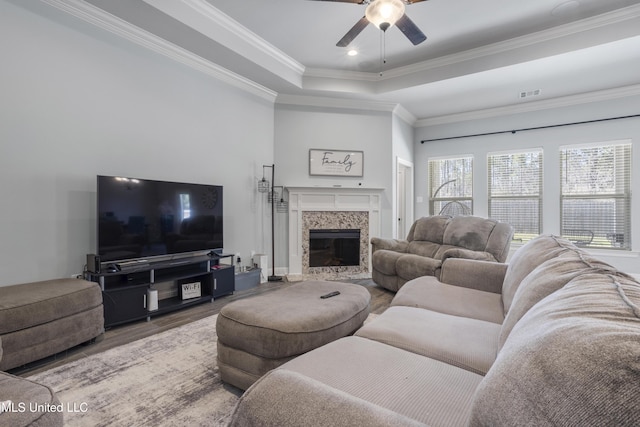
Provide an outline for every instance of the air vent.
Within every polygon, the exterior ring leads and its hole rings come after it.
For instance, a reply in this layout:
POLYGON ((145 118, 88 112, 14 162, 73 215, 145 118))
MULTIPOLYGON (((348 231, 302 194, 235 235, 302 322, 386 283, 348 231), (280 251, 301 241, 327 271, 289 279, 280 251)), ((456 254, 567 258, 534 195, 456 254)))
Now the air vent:
POLYGON ((523 91, 519 93, 519 98, 522 99, 531 97, 535 97, 541 95, 541 91, 540 89, 536 89, 536 90, 527 91, 523 91))

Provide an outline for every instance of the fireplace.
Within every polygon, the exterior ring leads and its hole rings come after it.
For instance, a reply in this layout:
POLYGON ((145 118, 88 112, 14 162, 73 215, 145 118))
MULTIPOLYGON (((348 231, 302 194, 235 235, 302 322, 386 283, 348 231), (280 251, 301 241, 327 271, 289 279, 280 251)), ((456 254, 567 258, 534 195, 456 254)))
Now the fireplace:
POLYGON ((289 263, 288 279, 292 281, 303 280, 331 280, 371 278, 370 236, 380 236, 381 193, 385 190, 361 187, 351 188, 337 186, 332 188, 314 187, 287 187, 289 194, 289 243, 288 247, 289 263), (314 243, 314 261, 311 260, 311 232, 317 230, 325 232, 334 230, 359 231, 359 238, 351 238, 338 244, 337 249, 338 253, 333 255, 326 266, 327 258, 323 261, 315 261, 315 255, 317 248, 331 249, 326 247, 327 243, 314 243), (344 250, 352 250, 351 246, 358 251, 357 261, 352 256, 343 257, 344 250), (347 262, 342 260, 340 265, 336 265, 335 258, 349 258, 347 262), (312 266, 316 263, 323 266, 312 266))
POLYGON ((311 229, 309 232, 309 267, 355 266, 360 266, 360 229, 311 229))
POLYGON ((334 279, 348 277, 357 277, 369 273, 369 214, 365 211, 304 211, 302 215, 302 247, 303 255, 302 264, 303 274, 306 279, 334 279))

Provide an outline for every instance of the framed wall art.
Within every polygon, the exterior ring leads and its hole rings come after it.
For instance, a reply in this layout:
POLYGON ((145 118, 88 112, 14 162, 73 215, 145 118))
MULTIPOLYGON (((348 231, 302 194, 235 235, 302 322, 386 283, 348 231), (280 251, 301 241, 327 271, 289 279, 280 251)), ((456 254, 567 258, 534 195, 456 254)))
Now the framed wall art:
POLYGON ((309 175, 328 176, 363 177, 364 156, 363 151, 343 150, 319 149, 309 149, 309 175))

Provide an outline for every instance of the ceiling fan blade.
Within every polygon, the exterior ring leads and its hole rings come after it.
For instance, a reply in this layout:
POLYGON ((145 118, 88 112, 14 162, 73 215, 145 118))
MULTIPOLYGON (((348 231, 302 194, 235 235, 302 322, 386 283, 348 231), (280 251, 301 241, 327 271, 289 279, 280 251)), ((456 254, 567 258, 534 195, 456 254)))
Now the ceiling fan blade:
POLYGON ((413 22, 405 13, 395 24, 410 41, 415 45, 419 44, 426 40, 426 36, 413 22))
MULTIPOLYGON (((420 2, 425 1, 427 0, 407 0, 408 3, 411 4, 420 2)), ((335 0, 331 0, 329 1, 333 1, 335 0)))
POLYGON ((363 16, 343 37, 335 46, 341 47, 345 47, 349 45, 363 30, 370 22, 363 16))

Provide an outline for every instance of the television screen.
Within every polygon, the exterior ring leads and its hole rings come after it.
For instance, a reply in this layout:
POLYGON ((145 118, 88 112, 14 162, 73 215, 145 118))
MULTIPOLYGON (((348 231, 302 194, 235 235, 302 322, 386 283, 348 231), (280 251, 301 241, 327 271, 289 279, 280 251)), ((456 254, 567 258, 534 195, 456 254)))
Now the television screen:
POLYGON ((223 186, 170 182, 121 177, 97 176, 97 238, 98 252, 102 262, 121 261, 168 255, 211 250, 223 247, 223 186))

